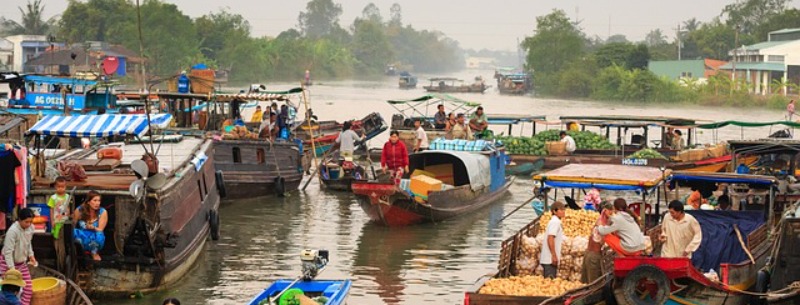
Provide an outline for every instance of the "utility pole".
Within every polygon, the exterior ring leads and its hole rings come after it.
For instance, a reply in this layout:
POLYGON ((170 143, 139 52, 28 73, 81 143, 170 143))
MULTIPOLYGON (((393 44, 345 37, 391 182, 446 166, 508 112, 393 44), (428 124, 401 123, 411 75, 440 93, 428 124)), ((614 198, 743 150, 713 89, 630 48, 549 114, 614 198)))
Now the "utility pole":
POLYGON ((678 59, 680 62, 681 58, 681 47, 682 43, 681 38, 681 24, 679 23, 677 27, 677 31, 676 34, 678 51, 677 56, 678 54, 678 59))
POLYGON ((736 82, 736 63, 738 59, 738 49, 739 41, 739 27, 737 24, 735 27, 735 43, 733 53, 733 59, 731 63, 732 67, 732 74, 731 78, 732 80, 731 91, 731 95, 736 87, 737 87, 736 82))
POLYGON ((142 73, 142 90, 148 90, 147 83, 146 71, 145 62, 144 46, 143 39, 142 30, 141 13, 139 0, 136 1, 137 9, 137 20, 140 51, 141 64, 140 62, 142 73))

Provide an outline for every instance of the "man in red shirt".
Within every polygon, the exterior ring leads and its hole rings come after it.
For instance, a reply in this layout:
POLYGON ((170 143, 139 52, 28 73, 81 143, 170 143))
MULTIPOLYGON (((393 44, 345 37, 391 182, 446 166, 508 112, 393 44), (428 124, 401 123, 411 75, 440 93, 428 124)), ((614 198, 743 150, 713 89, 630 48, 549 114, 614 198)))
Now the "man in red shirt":
POLYGON ((397 175, 396 171, 400 170, 400 174, 409 170, 408 166, 409 164, 408 151, 405 145, 399 138, 399 133, 396 131, 391 131, 389 141, 387 141, 383 147, 381 157, 381 166, 384 173, 390 171, 393 175, 397 175))

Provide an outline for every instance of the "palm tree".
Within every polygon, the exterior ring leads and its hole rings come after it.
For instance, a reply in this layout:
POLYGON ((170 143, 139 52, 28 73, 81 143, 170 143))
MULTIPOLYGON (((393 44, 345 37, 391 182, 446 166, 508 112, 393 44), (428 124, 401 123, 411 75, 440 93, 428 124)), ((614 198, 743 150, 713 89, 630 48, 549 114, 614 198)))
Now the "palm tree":
POLYGON ((41 4, 41 0, 35 0, 32 2, 28 2, 26 9, 19 7, 18 8, 21 14, 21 23, 5 18, 0 18, 0 32, 6 35, 46 35, 55 32, 57 16, 54 16, 45 21, 43 15, 45 6, 41 4))

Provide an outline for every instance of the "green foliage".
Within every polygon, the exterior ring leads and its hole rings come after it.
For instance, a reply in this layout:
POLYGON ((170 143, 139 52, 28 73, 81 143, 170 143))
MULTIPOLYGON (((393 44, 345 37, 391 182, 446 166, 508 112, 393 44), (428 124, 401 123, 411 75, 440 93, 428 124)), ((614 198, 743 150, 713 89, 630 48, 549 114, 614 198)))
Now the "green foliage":
POLYGON ((614 65, 622 66, 628 69, 646 69, 650 56, 648 48, 644 44, 634 45, 630 43, 622 42, 615 42, 603 45, 594 53, 597 63, 600 68, 604 68, 614 65))
POLYGON ((598 69, 597 65, 592 58, 587 58, 569 64, 565 70, 558 74, 558 82, 555 94, 559 96, 574 98, 582 98, 589 97, 592 92, 594 77, 592 76, 597 74, 598 69))
POLYGON ((76 0, 69 0, 69 5, 62 15, 60 22, 60 31, 59 36, 71 43, 82 43, 88 41, 103 41, 116 44, 124 42, 124 37, 134 37, 135 33, 124 33, 132 28, 135 29, 136 21, 135 8, 129 1, 123 0, 90 0, 84 3, 76 0))
POLYGON ((766 39, 769 32, 786 28, 796 28, 800 27, 800 11, 796 8, 791 8, 771 16, 757 25, 752 35, 756 40, 761 41, 766 39))
POLYGON ((369 20, 367 20, 356 23, 354 31, 354 40, 351 46, 353 54, 359 61, 363 65, 363 69, 374 73, 382 71, 384 66, 393 56, 389 42, 380 23, 369 20))
POLYGON ((17 22, 6 18, 0 17, 0 35, 4 35, 8 36, 15 35, 46 35, 51 34, 57 31, 57 16, 44 21, 43 17, 45 6, 41 4, 41 0, 35 0, 32 2, 28 1, 25 10, 21 7, 18 8, 21 15, 21 22, 17 22))
POLYGON ((340 27, 338 22, 342 12, 341 5, 333 2, 333 0, 310 0, 306 6, 306 11, 300 13, 298 17, 298 25, 304 35, 309 38, 316 39, 326 36, 333 33, 334 29, 340 27))
MULTIPOLYGON (((760 24, 772 17, 781 13, 785 8, 789 0, 745 0, 726 5, 721 14, 727 16, 726 24, 732 28, 739 25, 741 33, 747 35, 755 34, 760 24)), ((755 37, 759 39, 763 40, 767 37, 755 37)))
POLYGON ((547 76, 549 74, 558 72, 567 64, 582 56, 585 44, 583 33, 577 28, 573 24, 562 10, 555 10, 551 13, 544 16, 537 17, 536 34, 531 37, 526 38, 522 45, 527 52, 527 66, 528 70, 535 71, 534 77, 541 75, 547 76))

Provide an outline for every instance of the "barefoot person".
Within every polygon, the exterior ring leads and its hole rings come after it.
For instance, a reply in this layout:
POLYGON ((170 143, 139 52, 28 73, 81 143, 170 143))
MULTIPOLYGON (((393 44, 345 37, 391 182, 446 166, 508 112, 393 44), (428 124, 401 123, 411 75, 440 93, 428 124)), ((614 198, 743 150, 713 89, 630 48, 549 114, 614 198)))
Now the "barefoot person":
POLYGON ((28 265, 38 266, 38 264, 33 251, 31 242, 34 234, 34 229, 32 225, 34 214, 32 210, 25 208, 18 211, 18 220, 10 227, 6 233, 0 258, 0 272, 5 278, 17 273, 21 274, 21 278, 25 284, 22 290, 20 297, 21 304, 26 305, 30 304, 32 293, 32 287, 31 276, 28 265))
POLYGON ((100 194, 95 191, 89 191, 87 195, 86 200, 82 205, 75 210, 73 217, 73 222, 78 224, 74 231, 74 238, 83 246, 84 250, 89 251, 95 261, 101 261, 99 251, 103 248, 105 240, 104 231, 108 221, 108 216, 105 209, 100 206, 101 200, 100 194))

